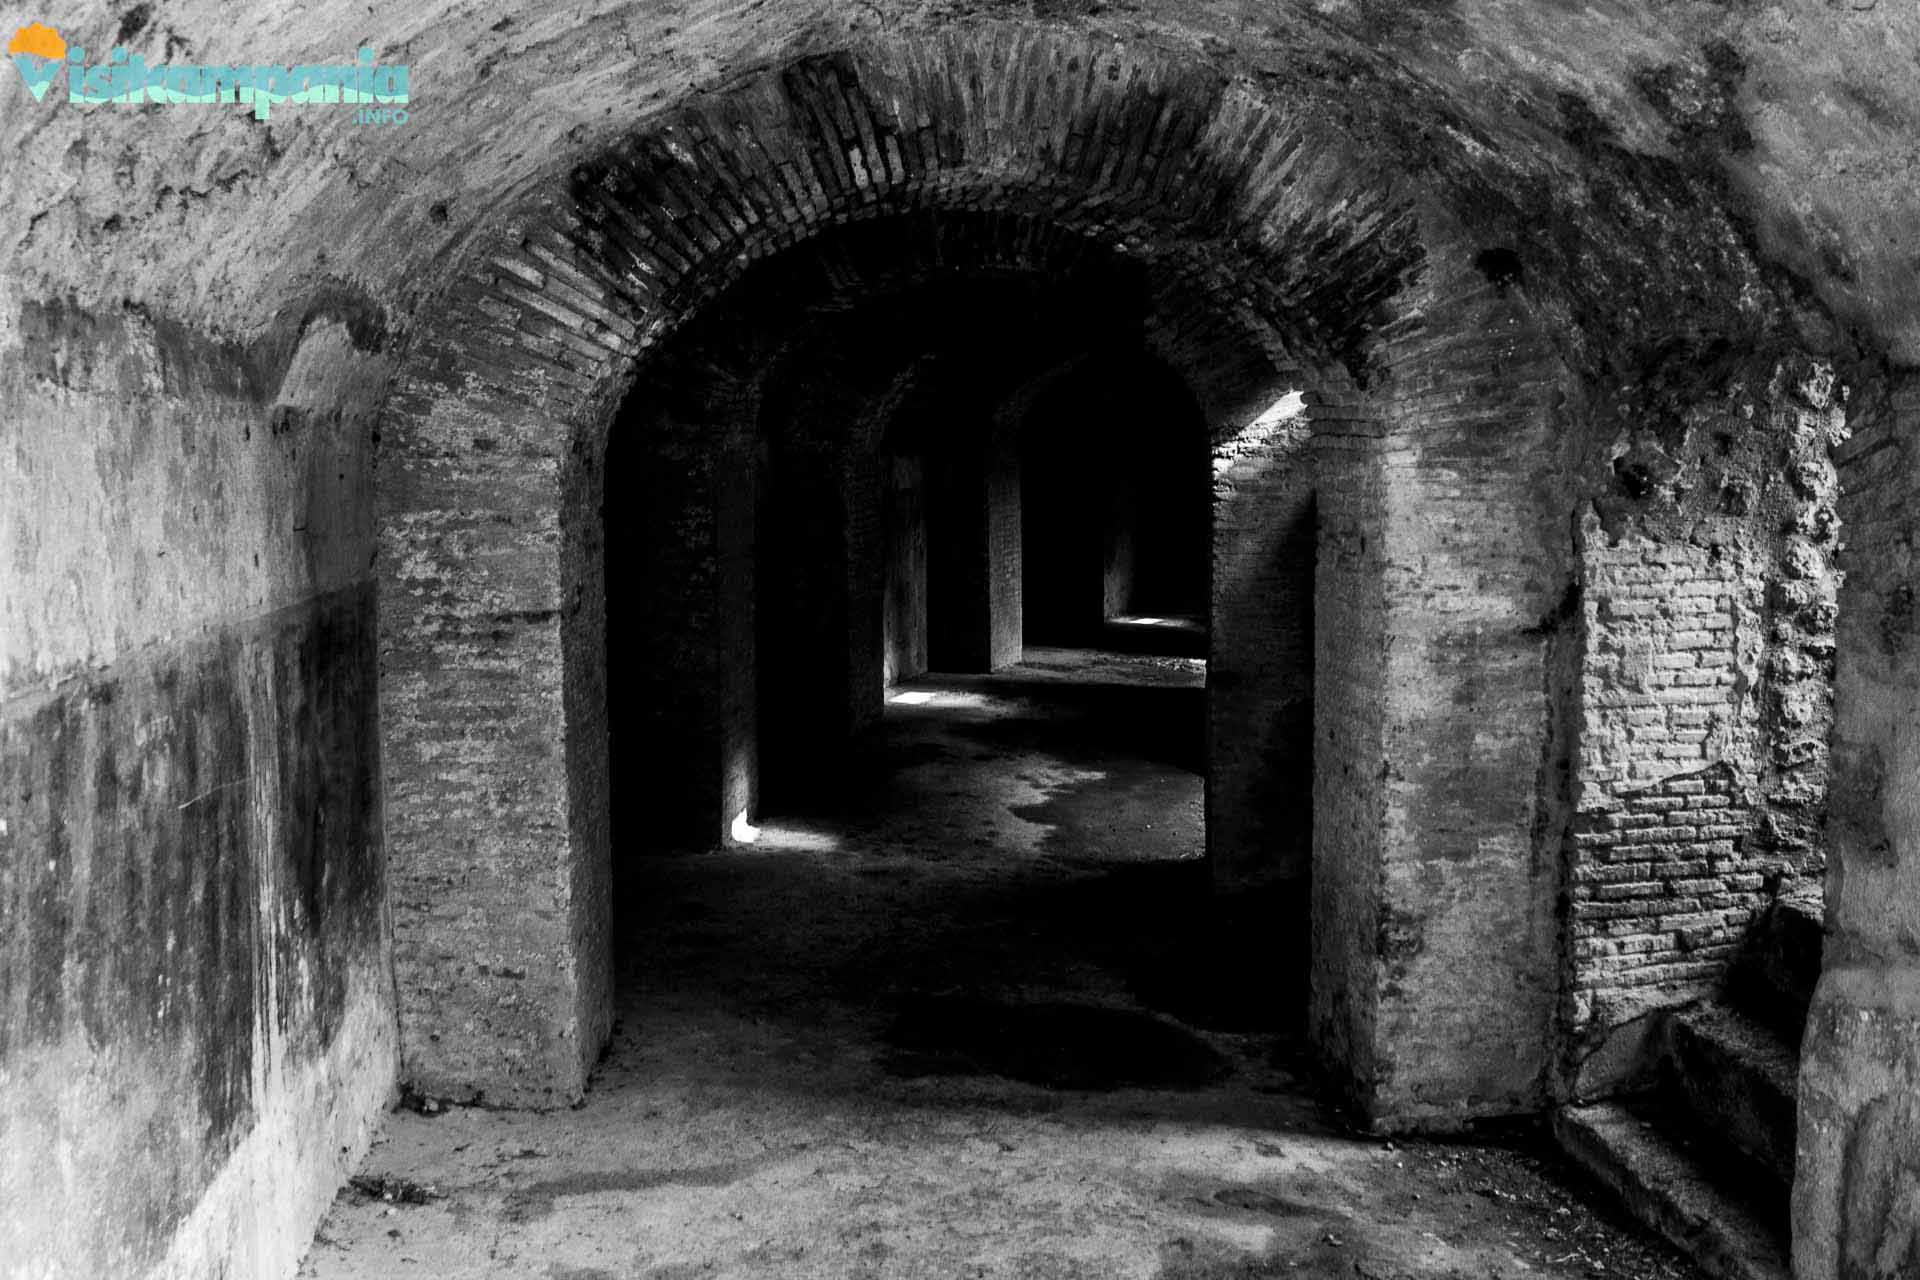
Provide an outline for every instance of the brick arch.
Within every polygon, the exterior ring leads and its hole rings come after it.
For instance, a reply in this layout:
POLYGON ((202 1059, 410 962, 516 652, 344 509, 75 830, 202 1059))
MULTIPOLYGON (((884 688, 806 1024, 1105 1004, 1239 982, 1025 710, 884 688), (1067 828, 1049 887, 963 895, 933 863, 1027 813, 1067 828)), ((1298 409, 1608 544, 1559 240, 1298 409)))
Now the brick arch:
MULTIPOLYGON (((1050 281, 1060 294, 1088 293, 1087 322, 1138 323, 1138 341, 1218 408, 1209 417, 1218 431, 1235 429, 1305 377, 1299 364, 1275 345, 1272 333, 1240 316, 1214 311, 1205 295, 1160 267, 1138 263, 1081 233, 1021 213, 926 208, 830 227, 809 240, 758 262, 755 270, 700 306, 695 314, 639 355, 627 388, 672 382, 680 370, 695 369, 734 388, 727 393, 757 398, 761 384, 809 340, 815 326, 860 305, 961 276, 1050 281), (754 316, 751 337, 733 319, 741 315, 754 316)), ((585 418, 589 450, 599 449, 612 418, 585 418)))
MULTIPOLYGON (((993 363, 1011 378, 994 395, 1019 398, 1019 382, 1050 362, 1117 347, 1190 357, 1185 377, 1263 408, 1304 383, 1298 370, 1276 368, 1258 340, 1227 318, 1194 314, 1168 304, 1169 282, 1083 235, 1016 213, 924 210, 833 228, 768 258, 643 356, 616 423, 588 424, 587 458, 614 441, 629 441, 619 474, 587 464, 586 511, 601 508, 601 482, 615 503, 633 504, 634 449, 646 450, 645 470, 673 476, 645 533, 623 526, 622 536, 674 549, 652 558, 655 575, 627 586, 651 592, 638 607, 663 628, 621 640, 625 671, 620 705, 648 707, 649 721, 676 744, 657 777, 663 794, 679 797, 671 815, 657 812, 645 828, 650 842, 670 847, 708 845, 758 810, 760 769, 769 745, 754 729, 767 718, 751 672, 766 674, 748 619, 764 599, 751 568, 767 446, 791 430, 856 470, 879 456, 878 438, 894 412, 876 406, 900 389, 885 374, 918 351, 915 339, 892 344, 888 334, 920 334, 917 323, 850 331, 836 326, 849 312, 952 279, 994 278, 1016 286, 1009 300, 1065 306, 1031 333, 1044 346, 1008 348, 993 363), (774 388, 828 390, 829 401, 789 403, 774 388), (869 372, 863 376, 821 371, 844 363, 869 372), (714 643, 690 646, 677 637, 714 637, 714 643), (1037 363, 1011 370, 1002 362, 1025 357, 1037 363)), ((846 647, 783 654, 817 674, 795 685, 820 702, 786 718, 811 726, 805 758, 820 768, 838 727, 851 733, 877 718, 886 659, 876 633, 846 647)), ((802 555, 788 586, 848 553, 844 594, 834 599, 853 619, 882 616, 882 548, 859 536, 802 555)), ((876 530, 882 500, 877 476, 872 490, 856 484, 840 493, 850 534, 876 530)), ((992 645, 1018 643, 1017 584, 992 645)), ((1310 757, 1303 745, 1291 762, 1296 798, 1306 803, 1310 757)), ((1004 407, 994 418, 1003 463, 1016 453, 1004 407)), ((1234 431, 1239 417, 1230 412, 1213 423, 1215 437, 1234 431)), ((1227 654, 1228 665, 1266 666, 1257 654, 1227 654)), ((1299 600, 1283 610, 1298 629, 1299 600)), ((1253 849, 1235 862, 1258 862, 1263 856, 1253 849)), ((1196 462, 1210 442, 1195 437, 1196 462)), ((1304 478, 1286 477, 1303 497, 1304 478)), ((1239 768, 1263 767, 1241 754, 1239 768)))
MULTIPOLYGON (((1551 396, 1563 373, 1524 303, 1471 268, 1474 248, 1449 218, 1360 155, 1333 126, 1228 78, 1195 57, 1011 22, 881 42, 767 68, 646 122, 622 146, 506 196, 415 328, 383 420, 379 483, 383 761, 406 1081, 423 1092, 537 1106, 574 1100, 610 1023, 602 609, 594 490, 600 439, 647 353, 768 258, 834 228, 936 211, 990 211, 1133 256, 1153 282, 1156 348, 1187 377, 1234 460, 1215 480, 1256 492, 1277 457, 1319 489, 1317 599, 1337 604, 1350 637, 1317 668, 1343 718, 1316 717, 1313 860, 1341 870, 1315 879, 1316 1023, 1322 1046, 1367 1111, 1385 1116, 1513 1111, 1536 1093, 1555 967, 1530 931, 1557 891, 1536 846, 1550 841, 1547 641, 1531 638, 1562 593, 1551 396), (1376 972, 1374 945, 1419 885, 1386 869, 1473 857, 1492 840, 1515 853, 1477 878, 1448 918, 1376 972), (1491 1081, 1462 1062, 1402 1063, 1403 1045, 1451 1045, 1465 1033, 1511 1041, 1512 1067, 1491 1081), (1518 923, 1530 949, 1461 992, 1443 976, 1473 964, 1472 943, 1518 923), (1404 570, 1421 522, 1455 531, 1418 555, 1432 581, 1460 596, 1429 618, 1404 570), (1420 744, 1486 729, 1498 702, 1499 758, 1460 764, 1420 744), (1475 819, 1484 806, 1415 796, 1431 775, 1435 792, 1508 796, 1496 834, 1475 819), (1304 412, 1284 421, 1262 416, 1277 378, 1306 390, 1304 412), (1550 531, 1491 552, 1482 544, 1536 526, 1550 531), (1424 687, 1396 700, 1382 693, 1403 677, 1424 687), (1419 636, 1413 647, 1385 642, 1395 628, 1419 636)), ((1299 750, 1248 726, 1256 759, 1299 750)), ((1282 532, 1255 519, 1240 531, 1248 548, 1282 532)), ((1297 485, 1270 495, 1299 521, 1297 485)))

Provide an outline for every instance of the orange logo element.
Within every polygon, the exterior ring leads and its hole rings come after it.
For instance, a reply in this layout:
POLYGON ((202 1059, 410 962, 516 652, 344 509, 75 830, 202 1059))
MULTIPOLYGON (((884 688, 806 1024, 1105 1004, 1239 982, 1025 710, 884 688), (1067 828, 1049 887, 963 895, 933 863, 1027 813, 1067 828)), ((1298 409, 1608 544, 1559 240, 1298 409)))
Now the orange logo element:
POLYGON ((9 55, 26 54, 57 61, 66 58, 67 45, 58 32, 51 28, 36 22, 17 30, 6 49, 9 55))

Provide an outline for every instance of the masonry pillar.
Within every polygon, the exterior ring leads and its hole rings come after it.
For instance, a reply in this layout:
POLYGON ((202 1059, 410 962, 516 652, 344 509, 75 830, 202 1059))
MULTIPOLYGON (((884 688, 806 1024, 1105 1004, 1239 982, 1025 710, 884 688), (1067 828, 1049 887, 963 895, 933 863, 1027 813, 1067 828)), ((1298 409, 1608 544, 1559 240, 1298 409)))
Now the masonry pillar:
POLYGON ((616 860, 711 847, 725 839, 737 818, 752 812, 757 796, 755 583, 756 465, 739 437, 741 407, 726 395, 671 402, 653 393, 660 381, 642 383, 613 428, 608 455, 613 464, 604 511, 610 571, 607 582, 610 610, 606 632, 611 744, 618 792, 626 797, 652 791, 652 803, 623 805, 613 816, 616 860))
POLYGON ((577 1100, 610 1024, 606 823, 607 794, 605 718, 593 705, 599 677, 591 670, 567 673, 570 658, 590 661, 601 643, 586 592, 598 582, 597 547, 582 545, 585 523, 561 521, 565 506, 596 491, 567 461, 568 424, 548 416, 545 388, 532 381, 470 393, 466 371, 454 360, 430 361, 388 401, 378 488, 381 761, 402 1046, 401 1081, 422 1093, 513 1106, 559 1106, 577 1100))
POLYGON ((924 673, 928 668, 927 627, 927 584, 928 560, 924 461, 919 455, 886 457, 885 462, 885 578, 883 608, 884 646, 884 682, 888 686, 924 673))
POLYGON ((1436 255, 1404 304, 1425 323, 1391 333, 1379 356, 1393 374, 1359 403, 1312 397, 1322 530, 1316 602, 1312 1025, 1318 1051, 1377 1131, 1451 1129, 1478 1117, 1534 1112, 1543 1104, 1562 993, 1563 931, 1557 912, 1563 885, 1574 645, 1565 607, 1575 574, 1564 455, 1568 374, 1522 308, 1457 258, 1436 255))
POLYGON ((715 561, 716 565, 714 627, 718 690, 714 764, 718 770, 717 829, 710 838, 731 838, 741 821, 757 813, 759 801, 759 770, 756 599, 757 585, 756 468, 752 456, 743 449, 723 454, 713 477, 715 561))
MULTIPOLYGON (((1312 807, 1314 509, 1307 416, 1297 396, 1214 446, 1211 598, 1207 679, 1208 749, 1206 824, 1209 855, 1216 885, 1231 889, 1305 878, 1311 861, 1312 807)), ((1302 897, 1297 927, 1304 927, 1306 902, 1302 897)))
POLYGON ((1314 405, 1320 421, 1312 439, 1317 514, 1312 686, 1311 969, 1308 1027, 1319 1058, 1344 1078, 1349 1101, 1365 1108, 1377 1073, 1379 988, 1375 974, 1385 846, 1386 733, 1385 700, 1387 637, 1386 579, 1381 531, 1383 445, 1379 426, 1352 406, 1314 405))
POLYGON ((1022 645, 1022 558, 1019 460, 1009 432, 988 433, 982 428, 979 435, 961 431, 929 461, 929 658, 933 669, 960 672, 993 671, 1020 661, 1022 645))
POLYGON ((862 448, 850 449, 845 463, 846 511, 847 624, 846 647, 848 701, 845 730, 850 737, 878 722, 883 707, 887 665, 885 612, 888 571, 887 489, 891 479, 891 467, 876 452, 862 448))
MULTIPOLYGON (((775 806, 808 796, 830 775, 855 726, 855 666, 865 669, 865 628, 870 621, 877 637, 877 607, 867 619, 870 589, 854 590, 855 557, 865 558, 874 504, 865 485, 853 483, 843 445, 797 432, 775 451, 764 488, 758 543, 758 633, 761 790, 775 806)), ((871 699, 879 695, 877 663, 871 699)))
POLYGON ((1799 1135, 1793 1200, 1793 1261, 1797 1280, 1888 1280, 1920 1274, 1920 608, 1920 581, 1911 549, 1920 542, 1920 471, 1911 441, 1920 437, 1920 376, 1907 374, 1885 399, 1853 411, 1853 438, 1837 452, 1846 543, 1838 635, 1826 936, 1822 971, 1803 1043, 1799 1088, 1799 1135))
POLYGON ((1140 504, 1137 483, 1131 470, 1122 464, 1113 468, 1105 515, 1103 570, 1103 618, 1108 619, 1133 613, 1137 573, 1136 548, 1140 518, 1140 504))

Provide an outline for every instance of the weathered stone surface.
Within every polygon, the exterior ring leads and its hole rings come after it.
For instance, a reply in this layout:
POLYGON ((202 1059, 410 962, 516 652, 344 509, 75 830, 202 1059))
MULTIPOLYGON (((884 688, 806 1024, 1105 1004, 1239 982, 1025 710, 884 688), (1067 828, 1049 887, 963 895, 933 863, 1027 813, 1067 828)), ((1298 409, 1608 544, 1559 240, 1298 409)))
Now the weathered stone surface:
POLYGON ((1314 573, 1316 525, 1309 411, 1299 392, 1294 390, 1252 423, 1214 443, 1208 687, 1207 832, 1217 886, 1230 891, 1278 880, 1304 885, 1311 868, 1313 827, 1314 573))
POLYGON ((1683 1004, 1718 989, 1750 926, 1779 892, 1818 880, 1826 865, 1825 820, 1839 530, 1831 449, 1847 432, 1830 367, 1802 361, 1746 369, 1724 391, 1659 430, 1625 430, 1612 444, 1611 480, 1601 485, 1581 527, 1581 723, 1572 873, 1572 1015, 1575 1060, 1648 1011, 1683 1004))
MULTIPOLYGON (((1568 569, 1555 411, 1567 373, 1519 296, 1481 270, 1457 231, 1421 230, 1412 206, 1331 127, 1292 120, 1263 96, 1228 86, 1200 63, 1155 51, 1107 53, 1052 34, 1029 44, 993 27, 965 40, 803 60, 634 138, 619 156, 577 168, 569 205, 546 199, 530 210, 517 243, 489 247, 491 266, 452 297, 407 394, 391 406, 392 437, 429 454, 465 434, 526 442, 525 457, 499 448, 459 458, 466 476, 497 470, 514 532, 486 535, 499 545, 522 538, 519 557, 413 559, 407 591, 459 602, 486 626, 490 585, 551 581, 543 492, 526 458, 586 451, 650 333, 679 324, 755 259, 814 229, 886 215, 1006 207, 1029 221, 1128 249, 1166 300, 1150 340, 1176 369, 1196 366, 1217 433, 1251 422, 1289 384, 1339 395, 1357 380, 1379 383, 1394 429, 1385 505, 1360 514, 1389 543, 1393 629, 1423 636, 1393 673, 1395 733, 1385 762, 1410 784, 1385 793, 1392 873, 1384 911, 1364 929, 1369 947, 1407 921, 1423 930, 1376 975, 1370 963, 1328 973, 1327 985, 1382 988, 1394 1052, 1430 1063, 1423 1082, 1380 1087, 1377 1108, 1423 1124, 1524 1107, 1540 1093, 1558 977, 1551 915, 1559 868, 1530 851, 1555 826, 1536 799, 1555 757, 1544 664, 1553 642, 1535 626, 1559 606, 1568 569), (1235 331, 1268 357, 1267 391, 1226 389, 1198 337, 1235 331), (1488 930, 1524 940, 1501 964, 1461 964, 1488 930), (978 57, 1003 68, 1002 96, 980 94, 970 71, 978 57), (1467 725, 1488 748, 1461 768, 1452 746, 1467 725), (1011 93, 1048 73, 1063 101, 1011 93), (1440 560, 1428 539, 1436 511, 1452 522, 1440 560), (1428 881, 1461 879, 1440 907, 1428 881), (739 121, 751 137, 714 128, 714 113, 739 121), (1169 86, 1163 96, 1143 95, 1142 76, 1169 86), (1474 1060, 1495 1039, 1494 1065, 1474 1060)), ((525 707, 489 704, 486 718, 550 735, 535 755, 557 760, 561 733, 536 682, 518 683, 525 707)), ((382 497, 391 528, 421 532, 450 518, 470 538, 479 512, 413 512, 419 487, 404 482, 382 497)), ((455 676, 427 643, 403 656, 390 644, 387 670, 395 683, 455 676)), ((489 829, 533 831, 555 810, 558 780, 524 817, 503 808, 489 829)), ((428 636, 415 623, 389 618, 388 634, 428 636)), ((417 749, 394 746, 388 759, 409 771, 417 749)), ((397 864, 417 838, 395 831, 397 864)))
POLYGON ((1750 1157, 1777 1176, 1783 1188, 1792 1182, 1796 1145, 1796 1098, 1798 1059, 1792 1045, 1765 1026, 1721 1002, 1709 1002, 1671 1016, 1666 1032, 1667 1084, 1683 1098, 1698 1128, 1750 1157))
POLYGON ((1912 968, 1848 966, 1824 974, 1809 1021, 1802 1062, 1798 1168, 1794 1187, 1795 1265, 1799 1280, 1896 1280, 1920 1269, 1920 1222, 1914 1215, 1920 1192, 1920 1156, 1916 1155, 1916 1136, 1920 1134, 1920 975, 1912 968))
MULTIPOLYGON (((411 302, 434 292, 432 260, 505 202, 616 138, 633 119, 746 67, 907 30, 932 47, 965 16, 938 0, 897 0, 853 10, 821 0, 769 9, 708 0, 672 12, 609 2, 563 17, 520 7, 355 10, 351 16, 228 11, 196 2, 164 5, 128 41, 137 52, 165 57, 172 38, 201 60, 338 55, 372 38, 384 60, 417 62, 416 90, 435 110, 406 128, 343 130, 339 115, 280 109, 266 128, 241 113, 144 112, 123 122, 47 104, 7 113, 5 149, 66 160, 25 166, 8 190, 4 261, 35 295, 79 289, 90 299, 129 295, 192 316, 266 314, 257 299, 337 271, 411 302), (355 228, 354 254, 329 253, 339 227, 355 228), (529 111, 528 85, 557 86, 529 111)), ((1795 2, 1731 9, 1710 0, 1656 7, 1470 0, 1403 10, 1362 4, 1157 1, 1073 16, 1047 5, 1045 27, 1095 29, 1104 40, 1208 49, 1226 72, 1288 83, 1314 111, 1353 116, 1374 144, 1444 176, 1485 172, 1504 193, 1566 188, 1555 252, 1574 251, 1595 220, 1622 209, 1606 183, 1580 184, 1582 152, 1618 148, 1740 207, 1764 249, 1810 282, 1821 299, 1911 359, 1920 330, 1905 308, 1917 281, 1909 212, 1913 158, 1900 146, 1920 122, 1898 88, 1910 74, 1914 34, 1898 6, 1795 2)), ((67 31, 74 42, 106 50, 113 23, 104 16, 67 31)), ((1624 283, 1615 272, 1596 272, 1588 287, 1598 295, 1624 283)), ((928 140, 951 146, 959 133, 928 131, 928 140)))
MULTIPOLYGON (((1820 872, 1822 812, 1832 810, 1835 965, 1897 976, 1920 936, 1911 859, 1912 389, 1881 362, 1920 363, 1914 24, 1899 4, 1586 4, 1467 0, 1405 8, 1315 0, 959 8, 938 0, 679 5, 222 12, 189 0, 143 9, 123 39, 153 58, 307 58, 381 34, 420 74, 411 127, 355 129, 334 113, 84 109, 15 97, 0 126, 11 165, 0 218, 0 716, 26 776, 55 760, 25 728, 45 705, 151 676, 156 759, 195 710, 253 734, 285 692, 233 653, 314 668, 341 725, 370 723, 373 682, 329 645, 362 652, 377 545, 380 749, 292 712, 288 795, 221 799, 210 842, 238 841, 240 878, 377 762, 395 895, 408 1078, 434 1092, 545 1104, 575 1098, 607 1026, 608 836, 601 450, 613 411, 648 355, 759 265, 827 231, 970 213, 998 218, 998 270, 1073 238, 1136 263, 1155 306, 1143 336, 1227 438, 1295 387, 1306 393, 1318 506, 1314 720, 1315 1025, 1323 1053, 1377 1124, 1437 1124, 1540 1105, 1615 1028, 1715 980, 1737 932, 1782 881, 1820 872), (1858 427, 1841 460, 1850 576, 1835 635, 1833 480, 1823 461, 1844 420, 1858 427), (1840 660, 1833 801, 1825 801, 1828 662, 1840 660), (381 436, 376 539, 371 448, 381 436)), ((1805 1178, 1826 1187, 1863 1106, 1845 1073, 1906 1068, 1839 1056, 1851 1000, 1890 1054, 1900 1017, 1864 978, 1824 996, 1807 1083, 1834 1096, 1805 1178)), ((379 981, 348 998, 351 1047, 302 1049, 303 1081, 252 1093, 257 1112, 378 1072, 379 981)), ((132 1257, 243 1191, 252 1138, 194 1165, 205 1193, 142 1191, 132 1257)), ((713 677, 723 730, 700 759, 722 814, 752 806, 753 781, 731 756, 754 697, 731 661, 713 677)), ((752 595, 737 492, 714 500, 717 599, 752 595)), ((53 947, 58 900, 20 886, 65 817, 48 810, 30 857, 6 865, 35 946, 53 947)), ((126 821, 134 852, 154 855, 189 794, 183 769, 126 821)), ((7 1030, 27 1022, 33 957, 9 967, 7 1030)), ((1814 1216, 1809 1258, 1840 1258, 1839 1220, 1814 1216)), ((296 921, 235 951, 317 946, 296 921)), ((990 546, 1003 569, 1019 543, 1004 518, 990 546)), ((1900 1131, 1901 1101, 1873 1112, 1872 1135, 1900 1131)), ((1300 854, 1250 835, 1269 871, 1300 854)), ((68 35, 104 50, 110 18, 68 35)))
POLYGON ((0 538, 8 544, 0 624, 0 1131, 0 1254, 56 1276, 270 1274, 288 1271, 392 1088, 395 1036, 378 794, 369 412, 384 390, 385 342, 366 310, 322 300, 278 337, 245 349, 140 314, 31 303, 18 314, 0 386, 13 466, 0 471, 0 538))
POLYGON ((1840 618, 1832 841, 1825 962, 1801 1050, 1799 1145, 1794 1196, 1796 1274, 1803 1280, 1875 1280, 1911 1274, 1920 1266, 1920 1225, 1915 1216, 1920 1176, 1912 1155, 1920 1146, 1920 984, 1913 961, 1920 932, 1920 782, 1920 746, 1913 737, 1920 673, 1911 644, 1915 476, 1910 449, 1920 410, 1920 387, 1911 376, 1864 387, 1853 437, 1840 453, 1842 513, 1849 530, 1840 618))
POLYGON ((1689 1151, 1617 1103, 1560 1108, 1551 1119, 1554 1135, 1571 1159, 1617 1197, 1630 1214, 1666 1237, 1716 1280, 1788 1280, 1789 1272, 1781 1251, 1779 1226, 1746 1203, 1731 1197, 1702 1170, 1689 1151))

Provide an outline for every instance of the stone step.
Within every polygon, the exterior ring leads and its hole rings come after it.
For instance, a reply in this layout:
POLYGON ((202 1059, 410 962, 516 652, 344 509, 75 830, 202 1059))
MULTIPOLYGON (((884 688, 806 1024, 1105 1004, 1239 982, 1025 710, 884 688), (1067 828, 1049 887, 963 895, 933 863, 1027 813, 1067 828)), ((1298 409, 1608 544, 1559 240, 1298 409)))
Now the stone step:
POLYGON ((1723 1003, 1708 1002, 1670 1015, 1664 1032, 1659 1081, 1678 1113, 1703 1141, 1727 1143, 1773 1174, 1783 1189, 1792 1183, 1796 1138, 1798 1051, 1771 1027, 1723 1003))
POLYGON ((1779 896, 1754 924, 1728 978, 1727 995, 1730 1000, 1783 1034, 1793 1046, 1798 1044, 1821 967, 1824 926, 1824 892, 1817 883, 1779 896))
POLYGON ((1666 1238, 1715 1280, 1790 1280, 1785 1199, 1773 1188, 1758 1200, 1721 1158, 1665 1131, 1653 1115, 1616 1103, 1561 1108, 1553 1117, 1552 1132, 1570 1159, 1613 1193, 1630 1215, 1666 1238))

